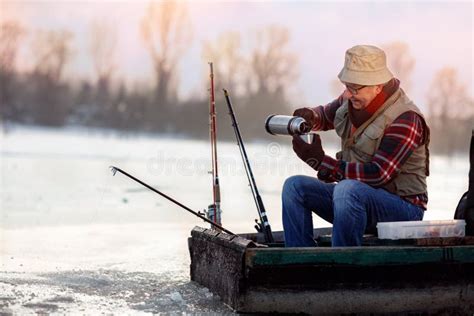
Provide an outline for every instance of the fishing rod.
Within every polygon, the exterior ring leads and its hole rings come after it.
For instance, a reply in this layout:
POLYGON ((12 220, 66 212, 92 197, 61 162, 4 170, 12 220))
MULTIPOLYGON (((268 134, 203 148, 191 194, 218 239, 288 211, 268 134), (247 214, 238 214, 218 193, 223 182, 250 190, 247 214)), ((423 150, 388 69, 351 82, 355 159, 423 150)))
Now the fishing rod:
POLYGON ((211 146, 212 168, 211 172, 212 174, 213 198, 213 204, 209 205, 207 212, 207 217, 216 224, 221 225, 221 215, 222 211, 220 207, 221 200, 220 193, 220 188, 218 172, 217 153, 217 136, 216 116, 215 103, 214 84, 213 63, 209 61, 210 71, 210 95, 209 102, 210 136, 211 146))
POLYGON ((138 179, 117 167, 113 166, 110 166, 111 171, 114 177, 117 171, 149 189, 167 199, 177 205, 196 216, 209 223, 216 228, 226 233, 231 235, 235 235, 235 234, 221 226, 221 225, 215 223, 209 219, 204 216, 202 216, 200 212, 196 212, 172 198, 138 179))
POLYGON ((229 95, 227 90, 223 89, 225 97, 229 110, 229 114, 231 118, 234 131, 240 151, 247 176, 251 190, 256 206, 260 219, 260 223, 257 222, 256 228, 258 232, 264 232, 265 241, 268 243, 274 243, 274 240, 269 222, 267 217, 265 208, 257 187, 244 145, 238 125, 238 123, 233 110, 229 95))

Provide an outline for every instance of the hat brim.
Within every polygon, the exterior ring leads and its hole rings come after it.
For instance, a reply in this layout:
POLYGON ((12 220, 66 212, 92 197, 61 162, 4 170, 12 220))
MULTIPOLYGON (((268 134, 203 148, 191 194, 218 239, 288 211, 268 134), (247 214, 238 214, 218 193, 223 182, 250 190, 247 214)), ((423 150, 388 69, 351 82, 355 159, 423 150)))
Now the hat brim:
POLYGON ((386 68, 382 69, 378 71, 372 71, 368 72, 358 71, 349 70, 344 68, 339 72, 338 78, 343 82, 347 83, 351 83, 361 85, 374 85, 383 84, 389 81, 393 78, 393 74, 386 68))

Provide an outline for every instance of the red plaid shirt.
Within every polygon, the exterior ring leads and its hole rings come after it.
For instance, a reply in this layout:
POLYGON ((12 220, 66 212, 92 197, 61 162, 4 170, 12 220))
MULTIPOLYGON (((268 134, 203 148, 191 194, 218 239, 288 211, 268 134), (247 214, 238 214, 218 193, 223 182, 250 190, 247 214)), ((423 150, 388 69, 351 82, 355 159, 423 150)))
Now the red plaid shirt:
MULTIPOLYGON (((419 115, 411 111, 402 114, 396 119, 386 128, 379 147, 373 157, 372 161, 367 163, 349 162, 334 159, 326 155, 318 169, 318 178, 326 182, 331 182, 340 181, 344 179, 352 179, 361 181, 373 187, 380 187, 387 183, 397 175, 401 167, 410 156, 416 148, 424 144, 424 121, 419 115)), ((336 111, 342 103, 342 96, 325 106, 320 106, 313 109, 320 119, 314 130, 328 130, 334 128, 333 122, 336 111)), ((427 193, 411 196, 403 196, 402 198, 426 210, 428 199, 427 193)))

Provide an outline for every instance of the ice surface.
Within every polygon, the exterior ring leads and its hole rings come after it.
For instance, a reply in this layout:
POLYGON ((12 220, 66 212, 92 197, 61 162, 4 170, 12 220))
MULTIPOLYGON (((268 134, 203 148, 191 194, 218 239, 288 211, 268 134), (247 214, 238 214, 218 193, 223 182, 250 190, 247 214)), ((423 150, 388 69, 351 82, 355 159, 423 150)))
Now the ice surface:
MULTIPOLYGON (((168 194, 197 211, 209 205, 212 198, 211 188, 209 147, 208 142, 144 136, 125 137, 118 135, 17 127, 8 134, 0 136, 0 313, 29 314, 47 313, 76 314, 230 313, 228 308, 207 289, 189 281, 189 259, 187 239, 193 226, 206 224, 157 195, 120 174, 113 177, 108 166, 117 166, 168 194)), ((295 174, 313 174, 312 170, 299 161, 284 143, 287 138, 275 138, 282 143, 247 144, 247 150, 254 169, 255 177, 265 203, 273 230, 281 229, 280 199, 281 187, 286 177, 295 174)), ((221 189, 224 227, 236 232, 252 232, 256 212, 239 155, 238 147, 233 143, 221 143, 219 149, 221 189)), ((448 159, 434 156, 432 160, 431 175, 428 180, 430 204, 424 219, 452 219, 458 199, 467 188, 468 157, 448 159)), ((321 227, 329 224, 315 217, 315 225, 321 227)), ((333 155, 336 149, 328 148, 327 152, 333 155)))

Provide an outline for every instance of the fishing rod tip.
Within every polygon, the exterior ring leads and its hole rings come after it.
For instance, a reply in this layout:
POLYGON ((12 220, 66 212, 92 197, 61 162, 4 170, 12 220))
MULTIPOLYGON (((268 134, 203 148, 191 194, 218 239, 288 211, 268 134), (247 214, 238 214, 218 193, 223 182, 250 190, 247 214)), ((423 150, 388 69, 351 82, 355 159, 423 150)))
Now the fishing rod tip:
POLYGON ((109 166, 110 171, 111 171, 113 175, 114 177, 117 171, 116 167, 112 166, 109 166))

